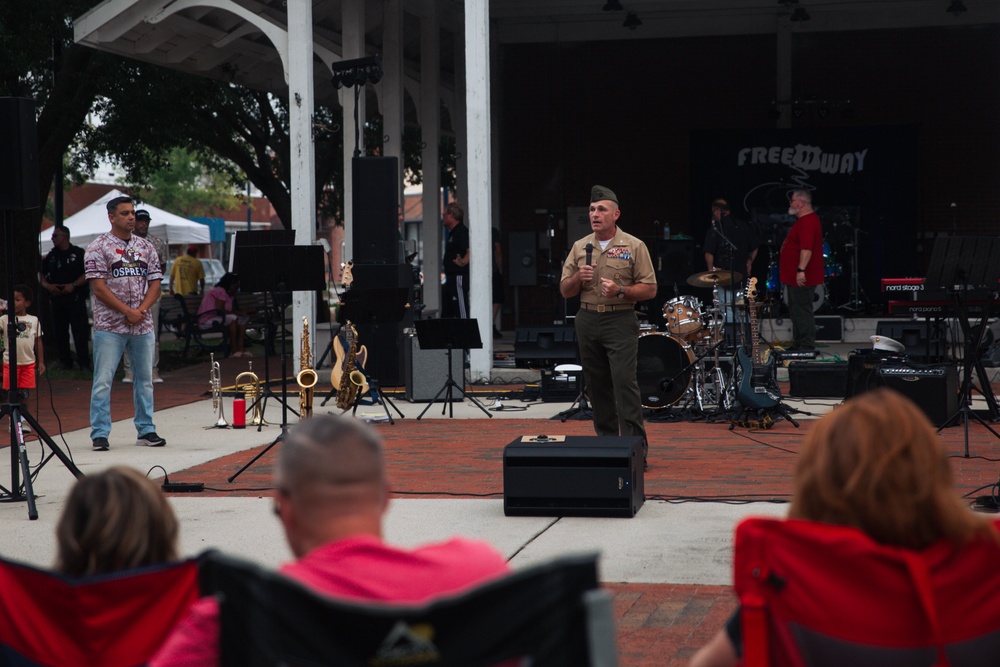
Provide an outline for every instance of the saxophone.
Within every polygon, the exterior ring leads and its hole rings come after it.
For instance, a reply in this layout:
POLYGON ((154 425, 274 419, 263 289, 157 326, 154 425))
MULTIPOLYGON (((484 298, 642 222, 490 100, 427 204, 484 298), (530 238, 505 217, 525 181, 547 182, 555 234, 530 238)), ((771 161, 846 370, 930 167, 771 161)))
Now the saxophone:
POLYGON ((318 375, 312 366, 312 358, 310 344, 310 338, 307 318, 303 316, 303 329, 300 341, 300 371, 296 377, 296 381, 300 388, 299 395, 299 419, 306 419, 312 416, 314 388, 318 381, 318 375))
POLYGON ((344 325, 344 334, 348 344, 348 352, 343 364, 340 384, 337 394, 337 407, 343 410, 350 409, 354 404, 360 389, 364 383, 364 376, 356 369, 356 359, 358 347, 356 330, 349 320, 344 325))

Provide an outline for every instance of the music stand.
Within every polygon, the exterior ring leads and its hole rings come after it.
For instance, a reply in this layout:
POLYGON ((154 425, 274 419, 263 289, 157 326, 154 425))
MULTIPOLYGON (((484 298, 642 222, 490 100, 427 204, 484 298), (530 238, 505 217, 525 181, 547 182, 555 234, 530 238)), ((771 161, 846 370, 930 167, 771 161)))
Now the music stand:
MULTIPOLYGON (((375 334, 374 339, 378 339, 377 332, 380 324, 401 322, 409 305, 410 288, 381 288, 349 292, 344 295, 345 299, 338 313, 338 322, 343 326, 348 320, 354 324, 370 324, 375 334)), ((360 401, 364 396, 368 396, 376 403, 382 405, 390 424, 395 424, 389 411, 390 406, 398 413, 401 419, 406 417, 391 400, 381 390, 378 380, 363 367, 358 365, 357 369, 365 376, 369 389, 364 393, 358 393, 352 407, 352 415, 355 415, 360 401)), ((340 387, 331 387, 321 406, 325 405, 338 391, 340 387)), ((369 350, 369 354, 378 352, 369 350)), ((357 343, 365 343, 359 339, 357 343)))
MULTIPOLYGON (((298 291, 315 291, 322 288, 325 282, 323 256, 323 249, 319 246, 247 246, 236 250, 240 265, 255 268, 247 272, 246 282, 251 291, 286 293, 298 291)), ((287 386, 288 382, 286 333, 280 313, 278 313, 281 339, 281 396, 279 400, 282 406, 281 432, 273 441, 228 479, 230 483, 287 435, 287 413, 290 409, 287 402, 287 386)), ((267 396, 273 396, 268 380, 256 401, 265 401, 261 405, 261 419, 262 423, 267 396)), ((240 280, 242 287, 245 280, 241 275, 240 280)), ((267 357, 265 353, 265 368, 267 368, 267 357)))
POLYGON ((969 438, 968 427, 970 418, 976 420, 1000 440, 1000 435, 972 409, 972 374, 974 368, 980 382, 979 392, 986 400, 992 418, 996 420, 1000 412, 980 355, 979 350, 996 296, 997 284, 1000 279, 1000 240, 992 237, 941 237, 935 243, 925 283, 926 288, 942 288, 952 291, 956 306, 956 316, 963 334, 963 377, 959 398, 959 409, 939 427, 938 432, 960 419, 964 427, 964 457, 969 458, 969 438), (977 329, 970 325, 968 314, 968 290, 987 289, 989 294, 977 329))
POLYGON ((13 226, 9 209, 4 209, 3 213, 8 311, 7 340, 6 356, 10 370, 9 387, 6 404, 0 405, 0 418, 5 415, 9 418, 11 465, 11 487, 7 489, 0 485, 0 502, 18 502, 23 500, 27 502, 29 520, 37 520, 38 515, 32 483, 30 465, 28 459, 21 422, 22 417, 29 423, 42 443, 52 451, 36 468, 36 473, 55 455, 77 479, 84 476, 71 459, 60 448, 21 402, 17 382, 17 325, 14 304, 14 255, 13 226), (23 492, 19 472, 23 477, 23 492))
POLYGON ((453 418, 453 392, 456 390, 482 411, 490 418, 494 417, 481 403, 454 381, 452 374, 452 353, 454 348, 464 352, 471 349, 482 349, 482 344, 477 319, 462 319, 415 320, 414 324, 416 329, 419 345, 422 350, 439 349, 446 349, 448 358, 448 377, 439 391, 416 419, 420 420, 430 407, 443 395, 445 404, 442 410, 442 415, 449 411, 449 418, 453 418))

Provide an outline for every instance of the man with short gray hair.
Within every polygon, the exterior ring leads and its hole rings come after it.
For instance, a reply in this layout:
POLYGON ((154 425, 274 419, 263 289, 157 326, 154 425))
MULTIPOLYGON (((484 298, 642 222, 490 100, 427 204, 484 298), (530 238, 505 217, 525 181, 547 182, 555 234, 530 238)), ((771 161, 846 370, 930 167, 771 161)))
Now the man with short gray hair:
MULTIPOLYGON (((282 525, 288 543, 297 560, 281 567, 279 572, 323 594, 344 599, 417 603, 459 592, 509 572, 504 557, 487 543, 457 538, 412 549, 391 546, 383 541, 382 520, 388 507, 390 491, 386 475, 382 443, 373 430, 352 418, 321 414, 291 427, 279 451, 275 475, 274 511, 282 525)), ((213 667, 219 663, 219 607, 215 598, 204 598, 194 604, 189 615, 176 628, 150 663, 150 667, 181 665, 188 667, 213 667)))

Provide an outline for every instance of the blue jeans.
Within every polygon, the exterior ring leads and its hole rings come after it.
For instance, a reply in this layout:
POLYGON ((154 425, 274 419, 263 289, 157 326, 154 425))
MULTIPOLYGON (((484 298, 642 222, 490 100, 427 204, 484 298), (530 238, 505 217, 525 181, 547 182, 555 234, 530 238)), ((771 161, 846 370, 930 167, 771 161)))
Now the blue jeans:
POLYGON ((154 410, 152 378, 152 360, 155 343, 155 334, 131 335, 95 330, 93 334, 93 383, 90 414, 91 426, 91 439, 109 436, 111 431, 110 394, 115 373, 126 348, 131 356, 133 377, 134 422, 139 437, 155 431, 152 417, 154 410))

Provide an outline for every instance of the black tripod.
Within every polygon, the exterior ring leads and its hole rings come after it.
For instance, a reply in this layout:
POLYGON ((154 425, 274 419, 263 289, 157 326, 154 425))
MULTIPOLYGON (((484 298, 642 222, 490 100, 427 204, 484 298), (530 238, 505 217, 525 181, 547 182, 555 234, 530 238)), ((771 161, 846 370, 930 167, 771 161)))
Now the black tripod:
POLYGON ((290 410, 298 417, 298 412, 289 406, 287 400, 287 341, 283 315, 287 302, 287 293, 283 291, 278 291, 273 294, 274 309, 267 307, 268 294, 265 290, 265 311, 270 322, 267 326, 272 329, 275 327, 274 322, 277 321, 278 335, 281 347, 280 356, 281 360, 282 390, 280 397, 271 388, 271 382, 269 370, 270 350, 273 346, 265 345, 264 360, 264 379, 260 393, 251 405, 247 406, 247 412, 251 413, 256 406, 260 404, 260 423, 256 426, 259 433, 264 426, 270 425, 266 422, 265 415, 268 399, 273 398, 281 404, 283 413, 282 424, 285 424, 285 410, 290 410))
MULTIPOLYGON (((237 249, 237 262, 246 266, 255 266, 260 268, 249 273, 247 278, 248 288, 252 291, 271 291, 277 293, 289 293, 297 291, 316 291, 324 285, 322 250, 321 246, 285 246, 250 246, 237 249)), ((273 441, 228 479, 230 483, 287 436, 287 414, 289 410, 287 392, 288 381, 286 332, 283 322, 279 320, 281 344, 281 396, 279 400, 282 406, 281 432, 273 441)), ((273 394, 266 385, 256 400, 260 401, 273 394)), ((261 427, 263 424, 263 402, 261 408, 261 427)))
POLYGON ((463 387, 454 381, 452 373, 452 353, 455 348, 464 352, 470 349, 482 349, 482 344, 477 319, 440 319, 438 320, 418 320, 414 322, 421 349, 446 349, 448 356, 448 377, 439 391, 416 419, 420 420, 430 407, 444 395, 444 404, 442 411, 442 416, 448 410, 449 418, 453 418, 453 402, 456 391, 471 402, 490 418, 494 417, 479 401, 465 391, 463 387))
POLYGON ((1000 440, 1000 434, 971 409, 973 368, 980 379, 980 392, 986 400, 991 419, 1000 419, 1000 412, 979 352, 996 295, 996 286, 1000 276, 1000 240, 992 237, 953 237, 938 239, 935 243, 925 283, 926 287, 945 287, 954 291, 957 319, 961 327, 964 342, 963 367, 964 372, 958 410, 941 425, 938 432, 961 419, 964 427, 964 457, 969 458, 969 419, 976 420, 1000 440), (988 294, 979 325, 974 328, 968 322, 968 291, 984 287, 988 294))
POLYGON ((368 389, 363 392, 358 392, 352 406, 352 416, 356 416, 358 407, 363 399, 368 398, 375 404, 381 405, 384 410, 389 423, 394 425, 394 421, 389 410, 389 406, 398 414, 401 419, 406 417, 391 400, 388 396, 384 394, 381 390, 378 380, 366 372, 363 368, 359 367, 357 370, 364 376, 368 389))
POLYGON ((588 401, 586 389, 585 375, 580 365, 570 365, 570 367, 559 366, 555 368, 555 372, 578 372, 580 391, 574 401, 569 408, 554 415, 551 419, 559 418, 561 422, 565 422, 570 419, 581 419, 592 420, 593 414, 588 401))
POLYGON ((37 520, 38 515, 21 421, 22 416, 34 430, 38 437, 51 451, 36 468, 36 473, 55 455, 77 479, 85 476, 59 447, 20 401, 20 395, 17 384, 17 334, 24 328, 24 323, 18 323, 15 311, 14 281, 13 228, 9 209, 4 209, 3 213, 8 311, 7 338, 7 362, 10 378, 7 402, 0 406, 0 420, 4 415, 9 418, 11 462, 11 483, 9 489, 0 485, 0 502, 27 502, 29 520, 37 520))

